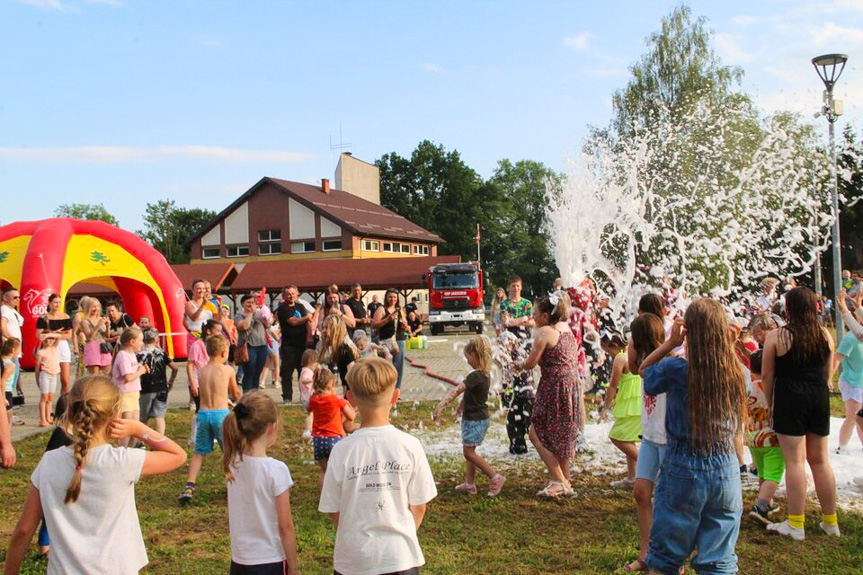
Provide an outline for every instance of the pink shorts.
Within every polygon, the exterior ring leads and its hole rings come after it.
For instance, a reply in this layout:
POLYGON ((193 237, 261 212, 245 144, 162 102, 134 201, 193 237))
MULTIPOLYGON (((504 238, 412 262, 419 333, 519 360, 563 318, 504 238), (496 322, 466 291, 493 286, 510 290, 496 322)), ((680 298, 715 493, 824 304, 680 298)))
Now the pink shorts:
POLYGON ((300 396, 300 403, 306 403, 309 401, 312 391, 312 386, 301 383, 298 385, 300 396))
POLYGON ((84 351, 84 365, 87 367, 107 367, 111 365, 112 355, 111 353, 102 353, 100 347, 102 341, 90 341, 85 344, 84 351))

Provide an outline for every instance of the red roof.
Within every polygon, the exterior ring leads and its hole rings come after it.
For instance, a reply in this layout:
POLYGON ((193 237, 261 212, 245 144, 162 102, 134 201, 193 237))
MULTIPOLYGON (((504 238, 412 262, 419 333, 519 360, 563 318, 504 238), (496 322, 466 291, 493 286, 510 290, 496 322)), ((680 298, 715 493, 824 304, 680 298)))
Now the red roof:
POLYGON ((190 290, 195 279, 200 279, 210 281, 214 292, 221 288, 229 278, 236 276, 237 272, 236 267, 234 263, 206 263, 202 264, 175 264, 171 266, 183 286, 186 290, 190 290))
POLYGON ((234 292, 244 292, 266 287, 269 292, 274 293, 291 284, 297 285, 301 292, 322 290, 334 283, 342 287, 347 287, 357 281, 366 289, 386 289, 391 287, 413 289, 422 287, 421 277, 431 266, 446 263, 460 263, 460 256, 438 256, 433 257, 378 258, 364 259, 296 260, 290 261, 252 262, 243 265, 238 277, 232 283, 230 289, 234 292))

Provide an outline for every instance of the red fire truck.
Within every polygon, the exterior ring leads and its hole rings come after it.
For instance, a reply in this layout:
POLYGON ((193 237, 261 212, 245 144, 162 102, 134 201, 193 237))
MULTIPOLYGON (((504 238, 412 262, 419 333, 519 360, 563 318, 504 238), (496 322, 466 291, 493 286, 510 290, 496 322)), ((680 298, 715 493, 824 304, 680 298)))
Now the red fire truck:
POLYGON ((436 335, 442 332, 447 325, 454 326, 466 325, 473 331, 481 335, 485 318, 483 298, 483 272, 477 262, 465 262, 431 266, 428 273, 422 277, 429 293, 429 313, 428 318, 431 334, 436 335))

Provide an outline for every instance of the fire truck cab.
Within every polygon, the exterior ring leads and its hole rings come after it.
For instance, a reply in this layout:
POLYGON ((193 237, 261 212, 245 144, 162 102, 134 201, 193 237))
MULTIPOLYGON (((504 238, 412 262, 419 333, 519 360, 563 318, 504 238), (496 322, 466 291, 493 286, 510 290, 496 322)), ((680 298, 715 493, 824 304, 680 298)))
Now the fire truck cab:
POLYGON ((423 281, 429 291, 429 309, 428 320, 432 336, 439 334, 448 326, 467 326, 478 334, 482 334, 485 317, 483 298, 483 273, 477 262, 463 262, 465 263, 441 264, 430 267, 428 273, 423 275, 423 281))

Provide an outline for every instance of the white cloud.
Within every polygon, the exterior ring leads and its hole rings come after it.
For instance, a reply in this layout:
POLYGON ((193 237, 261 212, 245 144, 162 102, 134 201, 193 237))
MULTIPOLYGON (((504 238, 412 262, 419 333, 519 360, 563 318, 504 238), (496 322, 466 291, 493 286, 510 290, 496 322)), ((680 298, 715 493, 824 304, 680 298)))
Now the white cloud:
POLYGON ((714 41, 723 60, 733 64, 739 64, 755 61, 755 55, 745 50, 742 46, 742 40, 741 36, 722 33, 714 33, 714 41))
POLYGON ((122 2, 118 0, 83 0, 87 4, 95 4, 108 5, 118 7, 125 6, 122 2))
POLYGON ((589 32, 584 32, 575 36, 566 37, 562 40, 566 46, 577 51, 584 51, 588 49, 591 40, 594 36, 589 32))
POLYGON ((859 28, 851 28, 839 26, 829 21, 818 28, 810 28, 810 40, 816 46, 843 46, 843 51, 847 51, 849 45, 863 44, 863 29, 859 28))
POLYGON ((428 72, 440 74, 447 72, 444 68, 437 64, 433 63, 423 63, 421 66, 422 69, 428 72))
POLYGON ((250 150, 222 147, 189 145, 191 146, 164 146, 152 148, 101 146, 59 147, 0 147, 0 158, 11 160, 48 164, 104 164, 156 162, 174 158, 180 158, 190 160, 213 161, 233 163, 263 163, 267 162, 288 163, 301 163, 315 159, 315 155, 302 153, 273 150, 250 150))
POLYGON ((54 10, 60 11, 64 11, 66 8, 61 2, 60 0, 19 0, 27 5, 33 6, 38 8, 54 10))
POLYGON ((760 20, 755 17, 747 15, 740 15, 731 18, 730 21, 732 24, 741 27, 747 27, 758 22, 760 20))

